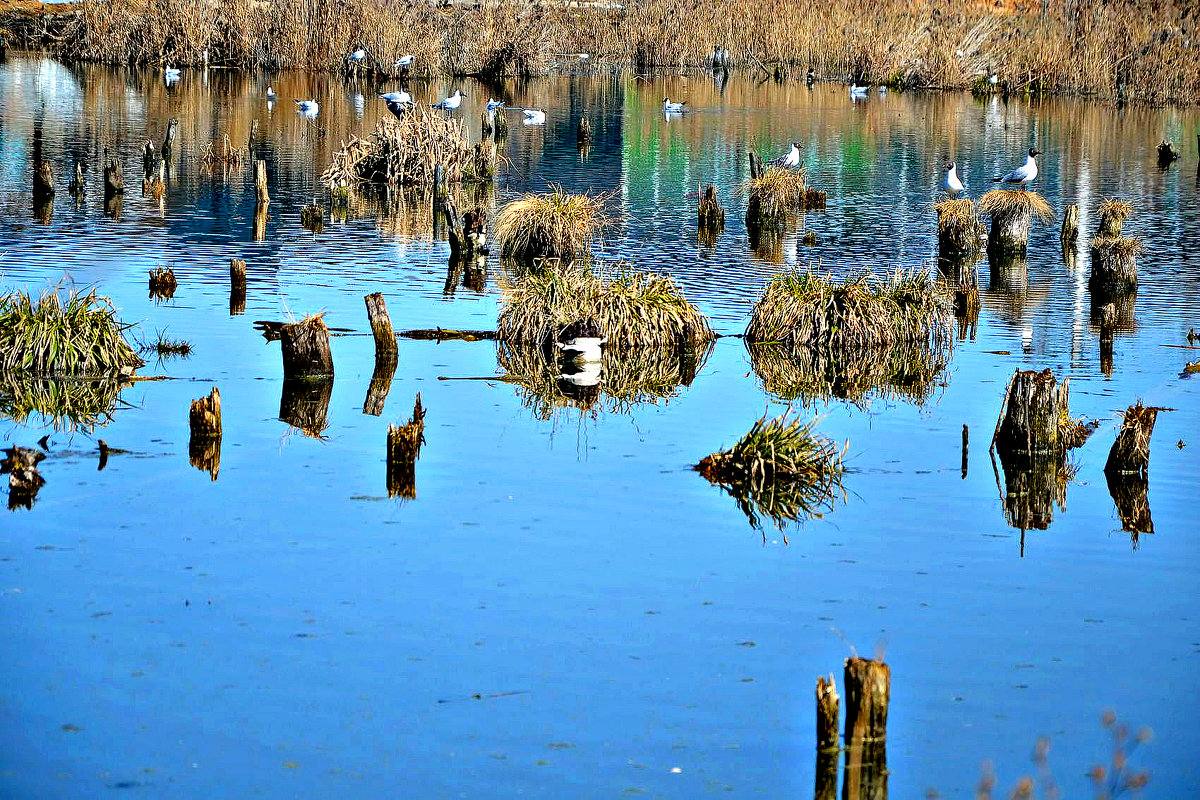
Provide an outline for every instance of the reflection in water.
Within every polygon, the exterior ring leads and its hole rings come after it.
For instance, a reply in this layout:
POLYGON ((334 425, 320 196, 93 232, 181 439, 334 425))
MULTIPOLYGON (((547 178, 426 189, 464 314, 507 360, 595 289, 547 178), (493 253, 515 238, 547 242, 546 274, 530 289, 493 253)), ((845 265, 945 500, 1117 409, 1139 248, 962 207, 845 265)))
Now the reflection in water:
POLYGON ((333 377, 323 378, 299 378, 285 379, 283 383, 280 404, 279 418, 308 436, 321 439, 328 426, 327 415, 333 388, 333 377))
MULTIPOLYGON (((1047 530, 1053 521, 1055 504, 1061 512, 1066 510, 1067 487, 1075 478, 1079 470, 1078 464, 1053 455, 1045 456, 1008 453, 1004 448, 998 448, 1003 479, 1002 499, 1005 519, 1010 526, 1021 531, 1021 555, 1024 555, 1024 533, 1028 530, 1047 530)), ((996 478, 999 487, 1000 477, 998 473, 996 478)))
POLYGON ((611 413, 628 413, 634 405, 668 400, 678 394, 679 389, 690 385, 712 351, 712 341, 702 347, 617 349, 606 349, 601 363, 578 366, 564 359, 554 350, 499 342, 496 350, 498 367, 506 373, 504 380, 518 385, 523 405, 532 409, 539 419, 549 419, 557 409, 571 407, 594 412, 603 408, 603 400, 608 399, 607 410, 611 413))
POLYGON ((118 379, 84 379, 80 378, 42 379, 3 373, 0 377, 0 415, 22 424, 30 424, 29 415, 35 413, 41 416, 41 425, 48 425, 58 430, 91 432, 95 427, 109 424, 120 403, 120 392, 130 384, 118 379))
POLYGON ((1139 535, 1155 533, 1148 497, 1148 477, 1140 474, 1111 472, 1106 470, 1105 475, 1108 488, 1116 507, 1122 526, 1122 530, 1130 533, 1131 542, 1135 548, 1139 545, 1139 535))
POLYGON ((800 400, 806 405, 833 397, 865 406, 871 396, 901 399, 919 404, 925 402, 936 387, 943 386, 943 374, 948 362, 949 346, 935 348, 920 344, 911 344, 877 348, 842 348, 832 351, 821 348, 797 348, 794 352, 777 344, 746 342, 753 369, 767 391, 785 401, 800 400))

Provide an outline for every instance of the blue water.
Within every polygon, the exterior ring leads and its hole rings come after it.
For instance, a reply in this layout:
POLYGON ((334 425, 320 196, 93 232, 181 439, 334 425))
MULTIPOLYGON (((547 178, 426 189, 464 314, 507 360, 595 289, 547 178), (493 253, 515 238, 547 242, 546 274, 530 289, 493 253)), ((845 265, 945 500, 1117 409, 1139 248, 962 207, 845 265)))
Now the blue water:
MULTIPOLYGON (((702 75, 649 81, 565 78, 497 88, 469 83, 463 114, 474 132, 488 94, 548 110, 546 127, 513 126, 495 202, 550 185, 609 193, 620 223, 596 245, 597 255, 672 274, 720 333, 740 333, 765 282, 782 266, 809 263, 841 275, 858 268, 933 267, 937 169, 954 157, 973 197, 1035 142, 1044 152, 1037 188, 1057 210, 1077 202, 1087 232, 1100 199, 1119 195, 1136 207, 1125 232, 1144 238, 1135 324, 1116 333, 1112 374, 1101 371, 1098 328, 1090 321, 1086 247, 1073 271, 1062 263, 1056 224, 1033 227, 1026 290, 995 286, 981 263, 982 314, 922 404, 885 391, 810 404, 824 434, 849 444, 845 502, 801 525, 751 527, 731 498, 689 469, 700 457, 734 442, 761 415, 787 408, 764 388, 740 339, 719 339, 694 381, 655 403, 535 412, 511 383, 437 379, 499 375, 492 343, 400 341, 400 363, 381 417, 361 413, 374 362, 361 296, 382 290, 396 327, 494 328, 499 302, 497 264, 484 291, 443 292, 448 251, 417 219, 399 225, 369 206, 315 235, 298 224, 333 150, 351 134, 367 136, 384 110, 367 87, 311 75, 188 71, 170 88, 155 73, 80 67, 12 56, 0 68, 0 248, 4 291, 70 282, 106 293, 145 339, 160 331, 193 344, 191 358, 150 363, 140 373, 172 380, 134 383, 108 426, 69 432, 38 418, 0 422, 5 447, 51 435, 35 505, 6 514, 0 529, 0 794, 6 797, 97 797, 112 789, 143 797, 427 796, 808 795, 814 782, 813 684, 853 653, 883 653, 893 672, 887 759, 892 796, 970 796, 985 759, 994 763, 1002 796, 1028 773, 1037 737, 1051 737, 1050 765, 1065 796, 1088 796, 1087 770, 1112 755, 1101 712, 1155 733, 1130 759, 1151 774, 1149 797, 1194 796, 1200 788, 1198 561, 1198 378, 1183 375, 1187 329, 1200 325, 1195 111, 892 93, 852 106, 843 86, 778 86, 735 77, 723 91, 702 75), (987 448, 1005 385, 1014 368, 1049 369, 1071 381, 1072 412, 1103 423, 1072 459, 1079 469, 1046 531, 1010 528, 987 448), (278 344, 263 342, 251 322, 316 312, 357 334, 333 339, 336 375, 322 439, 280 421, 282 374, 278 344), (742 223, 747 146, 772 156, 801 140, 812 184, 829 191, 829 207, 787 235, 775 261, 752 253, 742 223), (1163 407, 1152 441, 1149 495, 1155 533, 1124 533, 1101 470, 1124 408, 1138 399, 1163 407), (256 118, 273 197, 265 242, 252 242, 253 170, 205 171, 198 149, 226 133, 241 146, 256 118), (384 458, 387 425, 406 421, 418 391, 428 412, 414 500, 387 498, 384 458), (88 197, 79 209, 62 190, 48 225, 33 217, 28 163, 40 117, 43 150, 65 186, 75 152, 87 161, 88 197), (216 386, 222 394, 224 430, 217 480, 188 464, 188 403, 216 386), (179 153, 163 208, 136 190, 141 142, 161 138, 169 116, 180 118, 179 153), (708 181, 720 186, 729 224, 713 249, 696 244, 693 191, 708 181), (119 221, 103 215, 100 176, 105 145, 123 154, 128 188, 119 221), (248 261, 246 312, 229 316, 228 260, 248 261), (172 301, 147 298, 146 271, 171 265, 181 284, 172 301), (1160 172, 1152 150, 1164 135, 1182 142, 1183 160, 1160 172), (293 113, 291 97, 319 98, 325 135, 293 113), (597 132, 586 161, 575 150, 575 120, 586 111, 597 132), (657 108, 665 93, 702 110, 666 121, 657 108), (98 472, 96 438, 123 450, 98 472), (961 426, 970 428, 968 474, 960 472, 961 426), (263 92, 270 81, 282 100, 268 111, 263 92)), ((458 83, 413 84, 417 97, 441 97, 458 83)))

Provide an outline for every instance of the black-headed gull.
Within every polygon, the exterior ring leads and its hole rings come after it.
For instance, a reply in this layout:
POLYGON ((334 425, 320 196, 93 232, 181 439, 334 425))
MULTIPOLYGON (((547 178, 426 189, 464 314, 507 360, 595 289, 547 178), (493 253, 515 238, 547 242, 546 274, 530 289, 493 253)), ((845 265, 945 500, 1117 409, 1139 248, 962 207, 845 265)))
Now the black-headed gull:
POLYGON ((854 82, 852 82, 849 88, 849 94, 852 100, 865 99, 868 95, 868 86, 861 86, 854 82))
POLYGON ((378 94, 379 98, 384 100, 389 103, 393 103, 403 105, 413 105, 413 98, 409 92, 402 90, 398 90, 386 93, 378 94))
POLYGON ((793 142, 789 151, 770 162, 773 166, 788 167, 797 167, 800 163, 800 142, 793 142))
POLYGON ((1023 190, 1028 183, 1036 179, 1039 171, 1034 157, 1043 152, 1032 147, 1028 151, 1028 155, 1024 164, 1001 177, 993 178, 993 182, 998 182, 1008 184, 1019 184, 1023 190))
POLYGON ((503 100, 497 100, 489 97, 487 102, 486 109, 489 112, 493 112, 504 107, 506 102, 503 100))
POLYGON ((367 54, 365 50, 361 48, 358 48, 347 57, 347 61, 351 63, 360 63, 365 60, 367 54))
POLYGON ((457 110, 460 106, 464 95, 461 91, 456 89, 455 93, 439 102, 431 105, 431 107, 451 111, 457 110))
POLYGON ((686 105, 686 101, 676 102, 671 102, 668 97, 663 97, 663 109, 664 113, 683 113, 687 111, 686 105))
POLYGON ((958 176, 956 162, 951 161, 945 164, 945 168, 946 172, 941 183, 941 188, 952 196, 953 198, 965 190, 963 184, 958 176))
POLYGON ((414 56, 410 54, 403 56, 395 62, 394 67, 397 69, 410 66, 414 60, 414 56))
POLYGON ((266 96, 268 100, 274 100, 277 98, 277 94, 269 84, 266 90, 266 96))

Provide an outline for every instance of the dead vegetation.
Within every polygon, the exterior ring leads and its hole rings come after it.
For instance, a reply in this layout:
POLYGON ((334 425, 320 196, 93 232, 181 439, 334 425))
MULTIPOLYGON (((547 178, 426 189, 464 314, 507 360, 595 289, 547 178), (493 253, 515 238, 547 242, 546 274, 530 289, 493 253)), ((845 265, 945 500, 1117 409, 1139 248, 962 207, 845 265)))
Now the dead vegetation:
POLYGON ((530 265, 537 259, 558 259, 566 263, 585 258, 589 252, 593 241, 615 222, 606 207, 610 197, 605 195, 575 194, 565 192, 560 186, 554 186, 550 192, 528 194, 503 206, 496 216, 494 231, 503 258, 530 265))

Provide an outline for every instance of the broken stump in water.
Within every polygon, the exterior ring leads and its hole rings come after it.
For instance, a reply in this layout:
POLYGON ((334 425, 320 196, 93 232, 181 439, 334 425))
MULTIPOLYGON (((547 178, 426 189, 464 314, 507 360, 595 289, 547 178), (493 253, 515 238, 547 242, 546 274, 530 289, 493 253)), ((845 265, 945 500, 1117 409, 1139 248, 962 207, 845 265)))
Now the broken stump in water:
POLYGON ((324 226, 324 209, 315 201, 310 205, 303 206, 301 210, 301 225, 315 233, 321 233, 324 226))
POLYGON ((35 164, 32 190, 35 203, 41 202, 54 197, 55 193, 55 176, 53 166, 49 161, 43 160, 35 164))
POLYGON ((124 189, 122 166, 119 157, 109 158, 107 147, 104 152, 104 175, 105 195, 106 199, 121 195, 124 189))
POLYGON ((375 416, 380 416, 383 410, 398 363, 398 359, 382 360, 377 358, 363 405, 363 414, 375 416))
POLYGON ((246 297, 246 264, 244 260, 238 259, 230 259, 230 292, 229 307, 231 316, 244 313, 246 297))
POLYGON ((315 378, 330 377, 334 375, 334 366, 329 344, 328 329, 323 319, 323 313, 309 316, 299 322, 286 324, 281 327, 280 334, 283 368, 285 380, 293 378, 315 378))
POLYGON ((1132 205, 1126 201, 1107 199, 1099 205, 1098 214, 1099 219, 1096 237, 1116 238, 1121 236, 1123 221, 1132 214, 1132 205))
POLYGON ((1131 474, 1146 477, 1148 473, 1150 442, 1158 411, 1165 410, 1159 407, 1146 407, 1140 401, 1123 412, 1123 424, 1111 449, 1105 467, 1106 474, 1131 474))
POLYGON ((418 458, 424 439, 423 435, 425 411, 418 392, 412 417, 404 426, 398 427, 389 425, 387 436, 387 455, 386 476, 388 497, 416 498, 415 473, 415 463, 418 458))
POLYGON ((1078 206, 1074 204, 1070 204, 1064 210, 1064 216, 1060 234, 1060 241, 1065 245, 1072 245, 1077 241, 1078 235, 1078 206))
POLYGON ((831 673, 827 681, 823 676, 818 678, 816 689, 816 761, 814 791, 814 800, 836 800, 837 790, 837 767, 839 755, 839 697, 837 693, 833 675, 831 673))
POLYGON ((256 200, 257 204, 268 204, 270 200, 268 189, 266 171, 266 162, 261 159, 256 159, 254 163, 255 177, 256 200))
POLYGON ((266 227, 268 216, 269 203, 256 203, 253 221, 252 237, 254 241, 264 241, 266 234, 266 227))
POLYGON ((725 225, 725 213, 717 197, 717 188, 712 184, 707 184, 698 204, 698 231, 702 240, 706 238, 713 238, 723 230, 725 225))
POLYGON ((172 118, 169 122, 161 150, 162 160, 170 160, 172 155, 173 144, 177 134, 178 122, 178 118, 172 118))
POLYGON ((1157 163, 1160 168, 1165 168, 1180 158, 1180 155, 1172 143, 1163 139, 1157 147, 1157 163))
POLYGON ((1094 298, 1112 298, 1136 292, 1138 282, 1137 271, 1137 255, 1142 251, 1142 243, 1140 239, 1125 237, 1110 238, 1098 236, 1091 241, 1091 273, 1089 279, 1089 288, 1094 298))
POLYGON ((220 452, 222 433, 221 403, 219 389, 214 386, 209 395, 192 401, 190 405, 189 416, 190 439, 189 444, 189 462, 200 471, 207 471, 213 481, 217 480, 220 466, 220 452))
POLYGON ((1050 369, 1039 372, 1030 370, 1017 370, 1008 384, 992 445, 1000 451, 1028 455, 1058 455, 1066 450, 1066 438, 1061 421, 1069 419, 1069 379, 1064 379, 1060 385, 1050 369))
POLYGON ((177 282, 172 269, 159 267, 149 271, 149 297, 156 299, 171 299, 177 288, 177 282))
POLYGON ((509 132, 509 128, 507 116, 502 112, 495 115, 493 119, 493 141, 498 144, 505 141, 509 132))
POLYGON ((886 730, 890 691, 890 668, 881 660, 864 659, 856 656, 845 660, 844 681, 846 716, 843 739, 846 750, 843 783, 843 800, 882 800, 887 797, 886 730))
POLYGON ((1129 533, 1132 546, 1136 549, 1139 543, 1140 535, 1155 533, 1148 497, 1148 479, 1140 475, 1132 474, 1122 474, 1106 472, 1104 476, 1122 526, 1122 530, 1129 533))
POLYGON ((38 465, 45 457, 45 453, 29 448, 15 446, 4 450, 5 458, 0 461, 0 474, 9 474, 9 510, 19 507, 31 508, 37 493, 45 483, 39 472, 38 465))
POLYGON ((398 352, 397 341, 382 293, 377 292, 365 296, 364 300, 375 343, 375 357, 377 365, 380 361, 396 361, 398 352))
POLYGON ((997 189, 988 192, 979 200, 979 211, 991 218, 988 239, 988 255, 1022 255, 1026 252, 1031 223, 1035 216, 1044 222, 1050 221, 1054 215, 1049 203, 1034 191, 997 189))
POLYGON ((805 210, 825 210, 827 203, 827 192, 806 187, 803 194, 803 200, 801 206, 805 210))
POLYGON ((589 146, 592 140, 592 126, 588 117, 584 115, 580 120, 577 130, 577 147, 582 148, 589 146))
POLYGON ((77 199, 83 197, 86 191, 82 166, 80 161, 77 158, 74 163, 74 169, 73 174, 68 186, 68 190, 71 196, 77 199))
POLYGON ((987 237, 986 227, 981 222, 975 205, 969 198, 944 200, 934 206, 937 216, 938 244, 939 259, 952 263, 971 258, 981 250, 987 237))

